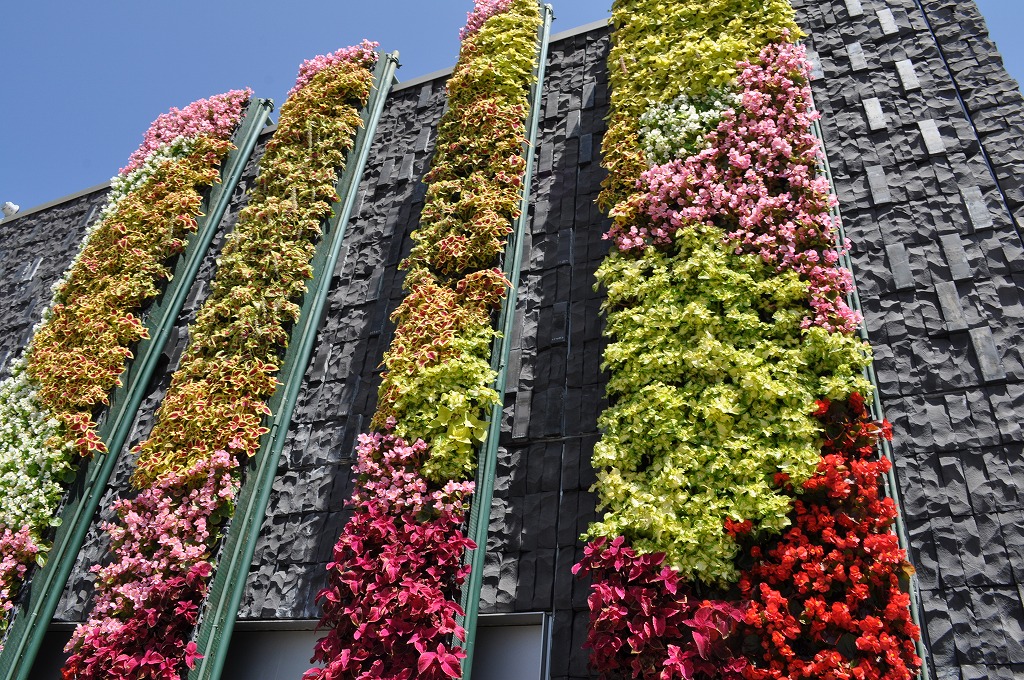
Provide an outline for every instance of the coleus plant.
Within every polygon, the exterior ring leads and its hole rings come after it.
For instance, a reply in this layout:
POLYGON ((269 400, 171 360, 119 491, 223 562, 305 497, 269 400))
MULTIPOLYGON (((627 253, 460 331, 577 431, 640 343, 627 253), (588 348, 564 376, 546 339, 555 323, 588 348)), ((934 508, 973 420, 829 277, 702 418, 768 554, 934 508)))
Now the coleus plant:
POLYGON ((842 249, 832 225, 829 185, 817 172, 820 151, 813 135, 807 68, 789 4, 785 1, 719 0, 696 3, 620 2, 613 10, 616 29, 609 61, 613 110, 604 143, 604 165, 610 171, 601 200, 615 221, 608 235, 615 247, 597 274, 606 291, 610 407, 599 419, 605 435, 595 448, 596 490, 604 517, 590 527, 591 544, 578 570, 593 577, 589 647, 601 678, 772 677, 902 677, 916 668, 913 627, 897 580, 907 561, 889 530, 896 508, 879 497, 882 470, 870 436, 856 447, 863 465, 855 485, 876 521, 851 521, 840 497, 828 494, 809 509, 803 497, 849 476, 850 459, 836 458, 821 403, 856 414, 866 433, 883 429, 867 419, 860 394, 871 388, 861 376, 868 349, 852 335, 861 319, 845 303, 853 280, 838 264, 842 249), (846 580, 829 581, 829 596, 820 599, 807 586, 826 554, 846 580), (871 554, 837 550, 836 533, 822 528, 830 521, 856 530, 871 554), (714 621, 714 632, 669 624, 698 603, 706 609, 701 622, 714 621))
POLYGON ((330 631, 317 645, 313 661, 325 664, 306 673, 306 680, 341 678, 460 678, 464 632, 454 618, 463 613, 455 598, 468 571, 463 565, 464 551, 476 547, 461 530, 473 485, 476 451, 486 435, 485 412, 499 400, 489 362, 494 331, 491 316, 506 294, 508 283, 498 267, 514 219, 519 216, 529 89, 534 77, 540 14, 536 0, 477 0, 464 29, 459 60, 447 84, 448 108, 440 122, 420 226, 412 235, 414 247, 402 267, 408 270, 404 284, 407 295, 391 318, 397 328, 383 362, 386 368, 372 425, 378 432, 360 439, 354 514, 335 547, 326 588, 317 596, 324 609, 320 626, 330 631))
POLYGON ((96 412, 104 406, 131 356, 133 346, 148 335, 138 314, 159 295, 161 282, 168 278, 173 257, 182 251, 189 234, 196 229, 204 189, 218 179, 218 166, 232 146, 230 140, 251 93, 247 90, 228 92, 163 114, 154 122, 120 174, 114 178, 99 220, 88 228, 75 259, 54 287, 54 297, 37 327, 24 356, 14 363, 10 377, 0 384, 0 532, 0 606, 8 613, 31 563, 43 560, 48 547, 48 532, 79 458, 106 449, 96 432, 96 412))
POLYGON ((149 438, 134 450, 139 457, 132 479, 140 493, 115 505, 119 520, 106 526, 114 553, 111 563, 95 566, 97 594, 89 621, 77 628, 67 648, 71 655, 62 672, 65 678, 176 678, 195 663, 195 645, 190 640, 213 571, 212 556, 223 526, 231 515, 240 477, 240 462, 255 454, 266 430, 261 420, 276 386, 277 363, 288 341, 288 326, 296 320, 323 221, 330 216, 337 178, 361 121, 359 110, 369 97, 376 44, 366 42, 304 63, 296 87, 282 108, 277 129, 262 158, 256 188, 222 252, 210 293, 189 329, 189 345, 172 379, 149 438))
POLYGON ((487 19, 466 34, 454 72, 447 83, 448 110, 440 122, 419 228, 412 235, 414 247, 402 267, 410 270, 403 285, 409 294, 392 318, 399 326, 383 362, 385 369, 373 426, 381 430, 389 417, 396 419, 395 434, 411 442, 421 437, 431 445, 424 473, 435 482, 472 477, 476 450, 486 435, 485 412, 500 399, 492 387, 495 376, 489 365, 493 333, 490 312, 499 305, 508 284, 496 268, 514 219, 518 217, 525 161, 523 152, 530 85, 533 81, 539 11, 535 0, 517 0, 505 3, 477 2, 468 27, 485 14, 487 19))

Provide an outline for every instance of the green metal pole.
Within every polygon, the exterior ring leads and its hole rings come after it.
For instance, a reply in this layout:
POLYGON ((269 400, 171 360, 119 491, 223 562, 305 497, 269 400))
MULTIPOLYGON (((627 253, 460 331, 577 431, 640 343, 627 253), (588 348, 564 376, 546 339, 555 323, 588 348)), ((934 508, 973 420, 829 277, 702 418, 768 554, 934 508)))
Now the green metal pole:
POLYGON ((332 279, 373 140, 398 64, 398 52, 382 56, 376 68, 374 89, 363 113, 364 127, 358 134, 347 166, 338 184, 340 202, 334 206, 334 215, 326 232, 327 248, 320 248, 314 263, 314 277, 303 303, 300 319, 293 332, 299 339, 288 346, 281 375, 283 387, 271 400, 270 406, 274 414, 270 430, 254 460, 239 498, 224 546, 222 558, 208 596, 201 625, 196 637, 198 651, 202 656, 188 676, 189 680, 218 680, 222 673, 245 584, 269 501, 279 459, 288 435, 292 415, 325 309, 332 279))
POLYGON ((4 680, 27 680, 38 652, 121 451, 129 435, 135 417, 163 350, 224 214, 273 106, 270 100, 259 99, 251 102, 235 138, 240 141, 225 162, 226 179, 214 187, 210 200, 212 205, 175 270, 170 287, 150 312, 147 326, 150 331, 150 340, 140 343, 138 359, 131 364, 123 387, 115 392, 108 415, 99 432, 108 449, 108 453, 87 462, 85 482, 77 486, 79 496, 69 499, 62 513, 62 521, 46 564, 32 579, 29 603, 15 620, 0 658, 0 677, 4 680))
MULTIPOLYGON (((899 545, 910 557, 910 543, 902 513, 902 504, 895 469, 891 445, 887 440, 881 439, 880 444, 882 455, 889 461, 890 467, 885 476, 886 494, 896 502, 898 510, 894 526, 899 545)), ((923 641, 924 629, 920 609, 920 591, 916 575, 910 575, 910 606, 912 621, 923 631, 915 644, 917 654, 922 660, 920 680, 929 680, 930 676, 927 659, 927 651, 923 641)), ((871 382, 873 396, 871 407, 872 418, 880 422, 885 418, 873 362, 864 368, 863 376, 871 382)), ((835 185, 825 146, 825 142, 819 120, 813 123, 813 131, 821 146, 823 156, 819 167, 828 180, 830 188, 834 193, 835 185)), ((840 208, 837 204, 830 211, 837 225, 839 238, 842 243, 846 243, 846 234, 840 208)), ((856 285, 848 296, 848 302, 851 308, 864 315, 856 285)), ((846 251, 840 257, 841 265, 849 270, 855 282, 855 274, 852 259, 846 251)), ((859 333, 865 344, 870 342, 865 322, 860 324, 859 333)))
POLYGON ((498 446, 501 432, 501 424, 511 345, 509 341, 513 334, 525 236, 529 220, 530 194, 534 171, 551 26, 554 17, 551 5, 542 5, 542 21, 538 37, 538 58, 528 125, 528 144, 519 217, 516 222, 514 234, 506 250, 505 272, 510 282, 510 291, 501 308, 501 335, 496 339, 492 348, 492 368, 498 373, 494 386, 500 401, 492 407, 485 444, 479 460, 476 489, 471 509, 468 532, 478 547, 470 553, 471 573, 462 594, 462 605, 465 613, 463 623, 466 633, 465 647, 466 655, 462 665, 462 680, 471 680, 479 613, 479 608, 496 471, 498 446))

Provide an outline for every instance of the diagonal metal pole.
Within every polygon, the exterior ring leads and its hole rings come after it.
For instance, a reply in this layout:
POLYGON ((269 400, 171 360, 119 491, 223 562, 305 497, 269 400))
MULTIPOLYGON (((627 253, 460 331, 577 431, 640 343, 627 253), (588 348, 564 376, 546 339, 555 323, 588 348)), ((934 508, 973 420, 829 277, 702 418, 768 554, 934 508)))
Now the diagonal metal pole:
POLYGON ((509 293, 503 303, 500 316, 501 334, 496 338, 492 348, 492 367, 498 374, 494 387, 500 399, 491 410, 486 439, 479 460, 476 489, 471 508, 468 532, 478 547, 470 553, 471 572, 462 594, 462 606, 465 613, 463 624, 466 631, 465 650, 467 655, 462 664, 462 680, 471 680, 478 623, 480 599, 495 478, 504 399, 511 345, 510 340, 513 333, 525 235, 529 222, 529 211, 538 137, 551 24, 554 17, 551 5, 546 4, 541 7, 542 21, 539 29, 536 77, 533 87, 530 114, 527 122, 528 142, 519 217, 516 222, 514 233, 506 249, 504 272, 511 284, 509 293))

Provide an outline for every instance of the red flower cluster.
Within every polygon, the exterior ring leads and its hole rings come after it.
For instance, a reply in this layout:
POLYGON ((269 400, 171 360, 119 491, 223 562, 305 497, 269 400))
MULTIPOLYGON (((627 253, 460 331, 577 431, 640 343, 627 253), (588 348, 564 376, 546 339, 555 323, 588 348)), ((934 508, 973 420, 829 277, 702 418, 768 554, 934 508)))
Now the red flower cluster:
POLYGON ((464 613, 454 599, 469 570, 462 564, 464 552, 476 545, 462 534, 461 524, 474 483, 448 483, 442 490, 430 491, 426 480, 418 473, 428 448, 422 440, 410 445, 392 435, 362 435, 358 453, 359 489, 355 496, 356 511, 335 546, 332 564, 328 565, 329 585, 317 595, 324 612, 319 626, 331 628, 327 636, 317 643, 314 661, 327 663, 326 668, 309 670, 304 680, 328 680, 336 678, 383 678, 392 680, 460 678, 463 649, 450 643, 453 637, 464 640, 465 632, 455 619, 464 613))
POLYGON ((915 677, 921 662, 914 652, 919 631, 910 618, 909 598, 900 581, 909 577, 911 568, 890 529, 897 511, 893 500, 881 496, 881 476, 889 470, 889 461, 875 454, 878 437, 892 438, 890 424, 873 422, 860 395, 855 393, 845 402, 819 401, 816 416, 822 420, 826 438, 817 474, 803 484, 803 493, 795 498, 793 526, 768 547, 751 547, 754 566, 741 578, 740 591, 750 602, 743 620, 748 634, 759 638, 758 649, 750 655, 751 664, 744 675, 749 680, 817 677, 824 680, 908 680, 915 677))
POLYGON ((637 554, 620 535, 609 543, 605 537, 592 541, 585 551, 585 558, 572 569, 575 574, 591 574, 594 582, 589 600, 591 620, 586 646, 592 650, 591 663, 602 680, 629 678, 653 680, 716 678, 741 680, 747 661, 735 653, 736 637, 732 635, 743 615, 743 609, 725 601, 702 600, 695 597, 676 571, 663 564, 664 554, 637 554))

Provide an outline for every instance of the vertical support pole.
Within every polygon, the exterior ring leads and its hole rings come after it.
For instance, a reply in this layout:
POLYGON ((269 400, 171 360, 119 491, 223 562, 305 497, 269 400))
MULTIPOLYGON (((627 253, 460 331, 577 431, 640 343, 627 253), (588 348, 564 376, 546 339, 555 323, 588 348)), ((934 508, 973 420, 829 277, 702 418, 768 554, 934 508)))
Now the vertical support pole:
MULTIPOLYGON (((897 511, 894 527, 900 548, 910 557, 910 543, 902 513, 903 505, 895 472, 895 468, 891 445, 887 440, 881 439, 879 443, 881 454, 890 462, 890 467, 885 476, 885 493, 897 503, 897 511)), ((916 653, 922 660, 920 680, 930 680, 927 653, 924 642, 925 631, 920 610, 920 592, 916 575, 910 575, 910 607, 912 620, 921 630, 921 634, 916 642, 916 653)), ((876 375, 872 361, 863 371, 864 376, 872 385, 872 399, 870 408, 873 419, 880 422, 885 418, 876 375)), ((814 121, 813 126, 813 133, 818 140, 822 151, 822 158, 819 169, 828 179, 830 190, 835 195, 835 184, 826 151, 825 142, 819 121, 814 121)), ((846 233, 839 205, 833 207, 830 211, 837 227, 840 243, 846 243, 846 233)), ((862 309, 856 284, 847 299, 850 307, 863 315, 862 309)), ((849 271, 855 283, 856 278, 852 260, 846 251, 840 257, 840 264, 849 271)), ((870 343, 866 323, 861 323, 859 330, 860 337, 866 343, 870 343)), ((812 97, 811 107, 816 109, 812 97)))
POLYGON ((364 127, 358 132, 345 169, 337 185, 340 201, 333 206, 334 214, 324 231, 324 240, 313 259, 313 276, 304 297, 299 320, 293 329, 280 376, 283 387, 269 400, 273 416, 266 436, 250 467, 225 541, 219 566, 208 596, 196 641, 200 658, 188 676, 189 680, 218 680, 222 673, 249 570, 270 497, 279 459, 288 435, 292 415, 325 310, 331 283, 375 133, 398 66, 398 52, 382 56, 375 70, 374 88, 363 114, 364 127))
POLYGON ((462 594, 462 603, 466 633, 465 648, 467 655, 462 664, 462 680, 470 680, 472 672, 489 523, 495 480, 498 447, 501 431, 501 421, 511 345, 509 341, 513 333, 525 235, 529 220, 531 189, 534 171, 551 26, 554 17, 551 5, 546 4, 541 7, 542 19, 538 37, 538 53, 530 112, 527 123, 528 139, 520 212, 513 235, 506 248, 504 272, 511 284, 509 293, 502 305, 500 317, 500 334, 492 345, 492 368, 498 373, 494 386, 500 401, 492 407, 486 439, 479 460, 476 489, 472 503, 468 531, 477 548, 470 553, 471 572, 462 594))
POLYGON ((199 219, 199 227, 176 266, 170 286, 149 311, 147 322, 150 338, 140 343, 135 361, 128 367, 123 386, 115 391, 106 418, 98 434, 108 447, 108 453, 92 458, 84 467, 84 479, 73 486, 61 515, 61 522, 47 564, 31 579, 28 605, 15 619, 0 658, 0 680, 27 680, 33 664, 114 468, 166 344, 247 163, 273 108, 273 102, 258 98, 250 103, 244 119, 235 134, 236 148, 229 154, 222 171, 222 182, 211 190, 207 215, 199 219))

